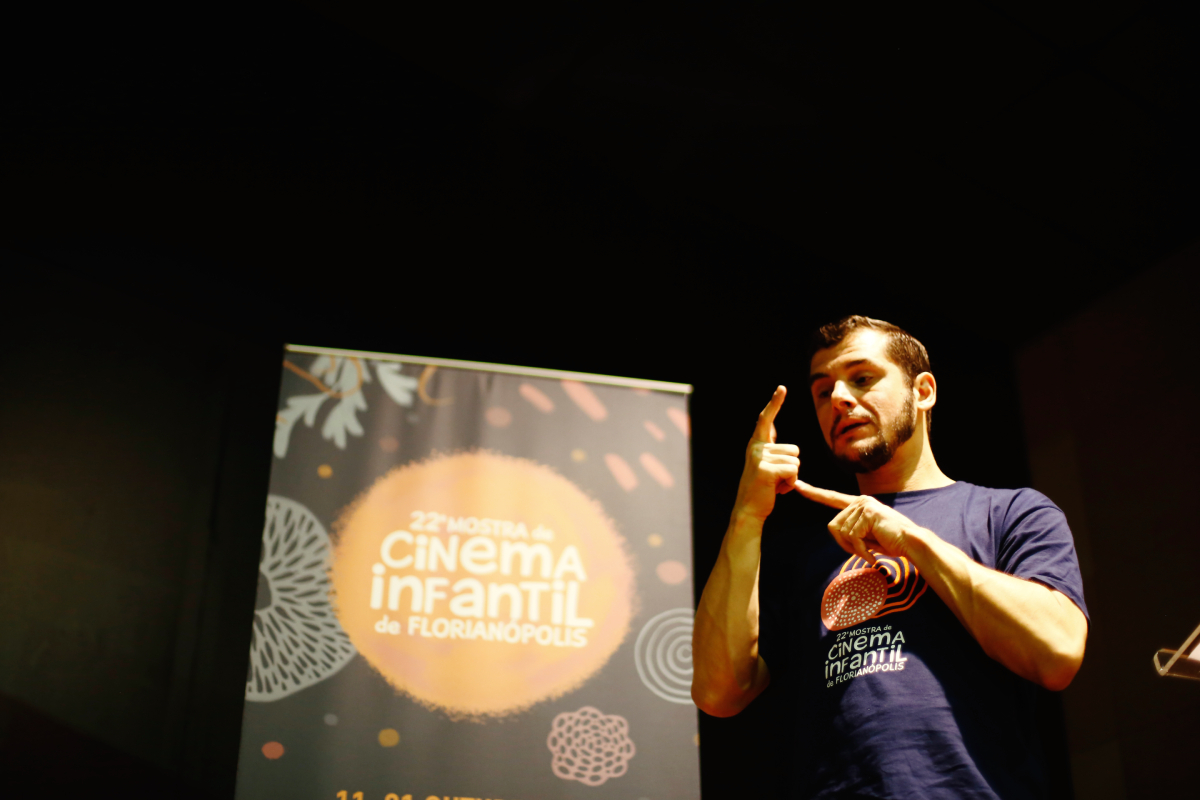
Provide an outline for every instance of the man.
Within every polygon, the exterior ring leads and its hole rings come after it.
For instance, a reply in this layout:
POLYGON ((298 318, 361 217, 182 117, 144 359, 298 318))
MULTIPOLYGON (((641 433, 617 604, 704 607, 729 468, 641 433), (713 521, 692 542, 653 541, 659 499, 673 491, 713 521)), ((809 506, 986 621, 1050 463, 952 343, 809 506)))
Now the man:
MULTIPOLYGON (((787 393, 780 385, 757 421, 727 533, 696 612, 693 696, 699 708, 717 717, 737 714, 774 680, 796 729, 795 762, 789 770, 797 798, 1026 798, 1045 794, 1034 715, 1035 684, 1055 691, 1068 686, 1082 662, 1088 626, 1077 559, 1064 515, 1049 499, 1034 490, 994 490, 952 480, 940 471, 930 448, 929 425, 938 390, 924 346, 895 325, 854 315, 819 329, 810 348, 810 389, 819 424, 835 459, 856 473, 861 495, 852 496, 813 487, 799 480, 799 448, 777 442, 774 422, 787 393), (759 580, 762 531, 779 495, 792 491, 837 510, 825 536, 775 530, 768 536, 764 601, 760 616, 759 580), (788 537, 797 554, 773 563, 774 537, 788 537)), ((978 420, 979 447, 987 447, 987 420, 978 420)))

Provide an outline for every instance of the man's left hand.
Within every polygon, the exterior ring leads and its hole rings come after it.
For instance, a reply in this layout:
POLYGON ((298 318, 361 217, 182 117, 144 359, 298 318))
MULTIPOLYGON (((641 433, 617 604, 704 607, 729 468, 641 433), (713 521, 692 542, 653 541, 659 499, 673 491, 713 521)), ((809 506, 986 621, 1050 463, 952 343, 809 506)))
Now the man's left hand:
POLYGON ((793 488, 806 498, 840 510, 827 527, 840 547, 874 565, 876 558, 869 550, 874 549, 885 555, 896 557, 907 556, 907 536, 919 527, 904 515, 869 495, 854 496, 815 487, 797 480, 793 488))

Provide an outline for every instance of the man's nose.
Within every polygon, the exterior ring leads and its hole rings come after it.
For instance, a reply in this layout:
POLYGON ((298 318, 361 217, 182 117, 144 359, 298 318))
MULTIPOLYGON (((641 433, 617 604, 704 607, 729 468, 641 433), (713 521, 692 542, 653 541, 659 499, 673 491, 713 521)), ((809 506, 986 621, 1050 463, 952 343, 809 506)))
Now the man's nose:
POLYGON ((837 381, 835 384, 831 393, 831 401, 835 407, 845 409, 852 408, 856 402, 853 395, 844 381, 837 381))

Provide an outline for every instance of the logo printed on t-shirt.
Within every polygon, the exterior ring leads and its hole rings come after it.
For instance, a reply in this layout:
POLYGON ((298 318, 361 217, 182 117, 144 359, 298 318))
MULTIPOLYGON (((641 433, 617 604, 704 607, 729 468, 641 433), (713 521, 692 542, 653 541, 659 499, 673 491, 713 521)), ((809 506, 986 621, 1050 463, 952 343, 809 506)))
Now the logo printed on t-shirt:
POLYGON ((821 604, 821 619, 829 631, 837 631, 910 608, 927 589, 928 584, 915 567, 904 557, 890 557, 871 551, 878 561, 873 566, 858 556, 852 556, 842 566, 837 577, 826 587, 821 604))

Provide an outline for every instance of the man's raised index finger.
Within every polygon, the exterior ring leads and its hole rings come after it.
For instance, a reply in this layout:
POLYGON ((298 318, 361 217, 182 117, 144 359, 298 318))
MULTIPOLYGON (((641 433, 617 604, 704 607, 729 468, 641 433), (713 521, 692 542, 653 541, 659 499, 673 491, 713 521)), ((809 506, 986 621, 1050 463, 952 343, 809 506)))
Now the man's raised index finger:
POLYGON ((786 396, 786 387, 780 384, 776 389, 770 401, 759 416, 754 435, 754 440, 770 443, 775 442, 774 429, 774 420, 786 396))
POLYGON ((839 509, 843 509, 850 505, 856 498, 853 496, 830 490, 819 488, 800 481, 796 481, 794 488, 804 497, 827 506, 839 509))

